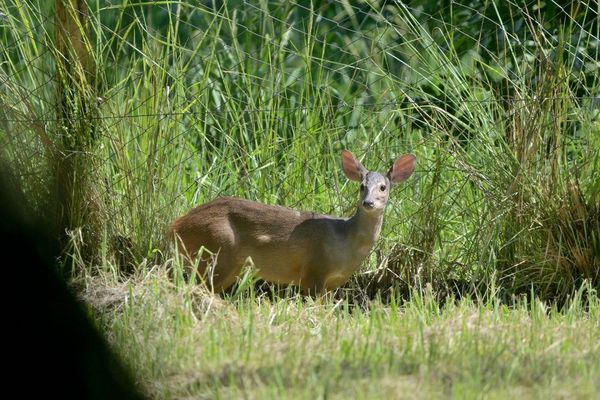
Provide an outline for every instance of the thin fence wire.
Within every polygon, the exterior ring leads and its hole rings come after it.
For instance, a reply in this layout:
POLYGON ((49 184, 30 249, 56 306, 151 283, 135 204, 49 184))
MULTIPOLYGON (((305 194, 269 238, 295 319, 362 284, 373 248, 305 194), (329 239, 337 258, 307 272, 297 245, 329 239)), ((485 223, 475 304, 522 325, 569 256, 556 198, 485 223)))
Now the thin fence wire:
MULTIPOLYGON (((158 118, 154 124, 148 124, 146 128, 119 144, 121 151, 131 144, 158 127, 168 118, 190 117, 192 121, 187 129, 183 129, 176 135, 172 136, 164 146, 171 146, 183 137, 189 136, 191 130, 195 129, 194 125, 203 123, 202 117, 207 115, 220 117, 229 113, 227 109, 229 102, 223 101, 222 105, 210 107, 210 110, 200 111, 168 112, 146 112, 133 114, 135 111, 143 108, 162 93, 155 93, 136 103, 126 114, 115 113, 106 115, 101 114, 109 111, 100 106, 100 115, 88 116, 84 115, 76 116, 72 120, 82 119, 104 121, 114 121, 114 125, 108 124, 103 126, 100 134, 110 139, 112 127, 126 120, 133 120, 143 118, 158 118)), ((11 106, 17 108, 21 102, 33 98, 47 106, 48 110, 40 115, 34 115, 29 118, 18 118, 2 117, 2 123, 23 124, 23 130, 27 130, 27 124, 39 124, 43 125, 60 123, 62 119, 53 117, 54 110, 50 100, 37 94, 56 81, 52 73, 35 67, 43 74, 51 78, 33 88, 19 87, 24 95, 11 106)), ((363 118, 363 124, 369 123, 378 114, 391 112, 390 108, 398 108, 407 107, 418 113, 422 105, 411 99, 407 101, 391 101, 351 104, 342 103, 326 106, 337 111, 342 110, 347 115, 359 109, 363 118)), ((310 18, 318 18, 331 24, 331 29, 318 33, 323 36, 338 29, 357 37, 348 43, 348 47, 361 39, 370 43, 373 39, 369 36, 382 28, 377 24, 364 31, 351 29, 343 24, 351 17, 347 15, 340 20, 335 20, 319 15, 308 7, 298 4, 297 6, 310 14, 300 21, 294 21, 299 27, 310 18)), ((530 101, 551 101, 560 100, 579 101, 590 100, 590 107, 597 107, 597 94, 588 96, 546 97, 542 99, 514 98, 504 96, 486 99, 461 99, 462 103, 474 104, 523 103, 524 108, 530 101)), ((330 73, 335 73, 345 68, 354 68, 361 72, 361 68, 355 67, 368 60, 370 56, 360 58, 335 43, 331 44, 315 36, 311 39, 324 46, 329 46, 344 55, 356 59, 353 63, 332 67, 336 63, 329 60, 318 65, 330 73)), ((366 152, 370 152, 380 142, 388 140, 401 128, 406 128, 419 117, 405 115, 406 121, 402 126, 395 126, 393 130, 381 135, 378 141, 374 141, 368 145, 366 152)), ((243 2, 247 7, 280 24, 304 36, 306 32, 280 19, 268 14, 267 11, 249 2, 243 2)), ((244 32, 257 36, 257 40, 275 46, 281 44, 274 39, 258 34, 248 27, 236 21, 238 28, 242 27, 234 39, 237 40, 244 32)), ((47 49, 31 60, 27 60, 27 65, 5 76, 2 83, 6 84, 43 57, 47 56, 51 49, 47 49)), ((261 50, 257 49, 255 53, 244 52, 244 59, 229 67, 230 71, 235 71, 247 60, 263 64, 267 67, 273 67, 258 56, 261 50)), ((318 105, 301 104, 293 107, 278 107, 276 112, 295 113, 318 109, 324 106, 318 105)), ((273 108, 247 106, 236 111, 243 114, 258 113, 270 114, 273 108)), ((6 47, 7 50, 19 46, 21 41, 30 40, 35 27, 26 31, 6 47)), ((209 83, 197 93, 197 98, 210 90, 224 97, 230 95, 209 83)), ((102 100, 102 103, 107 104, 122 91, 127 89, 126 82, 118 89, 113 91, 110 96, 102 100)), ((403 78, 388 71, 377 79, 390 79, 401 82, 403 78)), ((456 61, 449 56, 447 62, 428 72, 435 73, 456 61)), ((106 188, 106 193, 126 178, 124 174, 106 188)), ((142 57, 162 69, 160 60, 154 60, 146 53, 142 57)), ((172 206, 179 196, 167 201, 159 210, 159 212, 172 206)), ((503 123, 510 120, 519 109, 513 106, 512 113, 505 116, 503 123)), ((169 75, 173 81, 180 81, 188 71, 182 71, 179 76, 169 75)), ((429 78, 423 75, 419 80, 413 81, 410 85, 417 86, 429 78)), ((222 14, 214 13, 215 17, 223 18, 228 24, 234 21, 222 14)), ((426 24, 428 20, 440 22, 439 18, 430 15, 421 22, 426 24)), ((111 27, 102 26, 102 31, 118 35, 111 27)), ((41 26, 51 20, 50 16, 41 19, 37 26, 41 26)), ((191 154, 179 162, 185 165, 195 155, 191 154)), ((276 116, 277 121, 291 128, 295 128, 281 118, 276 116)), ((543 33, 550 35, 538 21, 533 20, 543 33)), ((440 46, 431 38, 427 38, 428 46, 440 46)), ((312 126, 305 127, 305 131, 310 131, 323 121, 318 121, 312 126)), ((274 92, 267 102, 282 94, 280 90, 274 92)), ((214 55, 210 53, 200 58, 199 62, 205 61, 214 55)), ((230 51, 228 46, 216 52, 220 54, 230 51)), ((196 183, 194 180, 183 192, 191 190, 196 183)), ((406 66, 410 66, 411 58, 401 60, 406 66)), ((44 40, 36 40, 37 44, 41 46, 48 45, 44 40)), ((383 52, 391 55, 392 48, 383 48, 383 52)), ((286 48, 287 55, 298 56, 294 52, 286 48)), ((229 191, 230 187, 224 187, 218 194, 229 191)), ((110 161, 110 157, 100 160, 100 164, 110 161)), ((296 79, 303 79, 308 72, 306 71, 296 79)), ((471 178, 465 174, 463 185, 471 178)), ((359 7, 350 6, 356 11, 363 12, 359 7)), ((525 8, 531 6, 536 1, 529 1, 525 8)), ((242 103, 243 99, 234 99, 234 103, 242 103)), ((398 5, 410 11, 415 11, 404 5, 398 5)), ((306 192, 305 197, 311 196, 313 192, 306 192)), ((356 81, 364 87, 368 89, 365 83, 356 81)), ((268 78, 252 77, 254 79, 265 80, 268 78)), ((174 103, 185 100, 174 98, 174 103)), ((489 20, 501 28, 498 22, 489 20)), ((187 21, 182 21, 183 24, 192 25, 187 21)), ((302 202, 305 198, 299 198, 298 203, 302 202)), ((167 7, 157 6, 167 11, 167 7)), ((591 38, 598 40, 592 33, 591 38)), ((458 33, 467 34, 458 29, 458 33)), ((417 53, 410 57, 419 57, 417 53)), ((313 190, 321 190, 320 186, 313 190)), ((490 32, 491 36, 497 32, 490 32)), ((163 179, 169 177, 168 173, 163 179)), ((298 169, 305 167, 300 165, 298 169)))
MULTIPOLYGON (((133 114, 120 114, 93 116, 80 115, 69 118, 73 121, 82 120, 92 121, 103 120, 118 120, 154 117, 195 116, 202 116, 205 112, 193 111, 185 111, 183 112, 164 112, 133 114)), ((599 101, 599 96, 562 96, 560 97, 553 96, 531 99, 513 99, 506 97, 502 99, 494 99, 474 100, 464 99, 462 103, 471 104, 496 104, 504 102, 505 104, 540 102, 562 100, 576 101, 589 100, 599 101)), ((364 108, 369 109, 369 113, 390 113, 389 107, 405 107, 408 105, 420 105, 416 102, 396 101, 388 101, 390 102, 368 103, 363 103, 351 105, 347 104, 328 105, 327 108, 340 109, 349 109, 364 108)), ((269 113, 273 111, 286 112, 293 112, 315 110, 324 108, 323 106, 313 105, 302 105, 293 107, 279 107, 275 110, 268 108, 246 108, 236 111, 244 113, 269 113)), ((3 122, 22 123, 47 123, 51 122, 55 123, 64 120, 61 118, 51 118, 43 117, 21 118, 4 118, 3 122)), ((219 109, 227 106, 224 105, 210 112, 214 114, 225 114, 230 111, 219 109)), ((32 93, 55 80, 48 80, 32 91, 27 93, 28 96, 34 94, 32 93)), ((149 97, 141 102, 136 108, 141 108, 146 102, 151 101, 152 97, 149 97)), ((590 102, 589 106, 591 111, 599 106, 594 102, 590 102)), ((25 97, 18 101, 22 101, 25 97)))

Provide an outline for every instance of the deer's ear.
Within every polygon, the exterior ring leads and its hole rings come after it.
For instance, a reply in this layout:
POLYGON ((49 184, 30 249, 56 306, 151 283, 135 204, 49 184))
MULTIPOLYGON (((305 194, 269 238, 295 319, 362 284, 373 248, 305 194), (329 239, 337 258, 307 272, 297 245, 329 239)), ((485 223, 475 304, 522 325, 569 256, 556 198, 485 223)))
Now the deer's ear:
POLYGON ((344 150, 341 155, 342 157, 342 166, 344 173, 348 179, 361 182, 363 178, 367 171, 362 165, 354 156, 350 151, 344 150))
POLYGON ((416 166, 416 157, 412 154, 405 154, 398 158, 394 163, 391 169, 388 171, 387 176, 391 183, 394 184, 401 182, 405 180, 411 176, 416 166))

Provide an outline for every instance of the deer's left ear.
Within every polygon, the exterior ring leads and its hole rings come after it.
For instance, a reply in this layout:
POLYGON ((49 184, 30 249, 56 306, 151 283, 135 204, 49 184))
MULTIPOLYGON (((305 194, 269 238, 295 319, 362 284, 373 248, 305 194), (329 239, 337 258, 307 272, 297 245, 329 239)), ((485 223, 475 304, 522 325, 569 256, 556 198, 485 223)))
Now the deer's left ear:
POLYGON ((405 154, 398 158, 394 163, 391 169, 388 171, 387 176, 391 183, 394 184, 401 182, 407 179, 411 176, 415 169, 416 165, 416 157, 412 154, 405 154))

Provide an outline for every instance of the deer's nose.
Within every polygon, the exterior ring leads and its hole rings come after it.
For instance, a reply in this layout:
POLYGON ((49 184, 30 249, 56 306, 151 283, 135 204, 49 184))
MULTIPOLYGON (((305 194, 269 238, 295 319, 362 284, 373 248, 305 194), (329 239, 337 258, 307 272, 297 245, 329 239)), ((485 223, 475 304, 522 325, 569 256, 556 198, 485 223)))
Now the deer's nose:
POLYGON ((366 209, 373 209, 374 207, 374 202, 372 201, 364 200, 363 203, 363 207, 366 209))

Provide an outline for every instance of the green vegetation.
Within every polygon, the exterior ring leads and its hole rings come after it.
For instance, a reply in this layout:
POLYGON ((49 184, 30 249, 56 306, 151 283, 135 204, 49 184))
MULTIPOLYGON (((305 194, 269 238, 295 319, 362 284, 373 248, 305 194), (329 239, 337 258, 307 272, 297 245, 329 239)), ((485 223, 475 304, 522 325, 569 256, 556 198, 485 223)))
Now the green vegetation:
POLYGON ((197 285, 171 279, 164 269, 158 268, 118 284, 111 277, 97 276, 87 281, 82 292, 85 300, 92 304, 111 340, 133 368, 142 386, 155 398, 424 398, 596 398, 600 387, 600 303, 589 287, 578 292, 561 312, 537 300, 520 299, 507 306, 494 300, 484 304, 465 300, 439 303, 429 290, 412 293, 410 301, 404 303, 394 296, 386 304, 377 299, 360 309, 346 301, 321 301, 308 298, 257 296, 251 289, 242 295, 224 299, 210 294, 197 285))
POLYGON ((50 214, 65 247, 60 267, 74 281, 111 340, 129 362, 148 391, 158 397, 272 396, 288 388, 290 398, 359 393, 363 397, 405 396, 588 397, 599 391, 598 291, 600 287, 600 7, 596 1, 566 2, 422 1, 290 2, 278 1, 88 1, 89 14, 70 12, 72 35, 84 38, 84 54, 62 50, 52 1, 0 0, 0 155, 11 168, 6 172, 23 190, 33 213, 50 214), (318 300, 267 296, 245 281, 230 299, 223 300, 177 278, 178 263, 163 236, 167 223, 193 206, 221 195, 234 195, 266 203, 349 216, 356 200, 358 186, 347 182, 340 169, 339 152, 349 148, 371 169, 384 170, 396 155, 411 151, 419 158, 415 176, 393 191, 380 241, 361 271, 332 298, 318 300))

